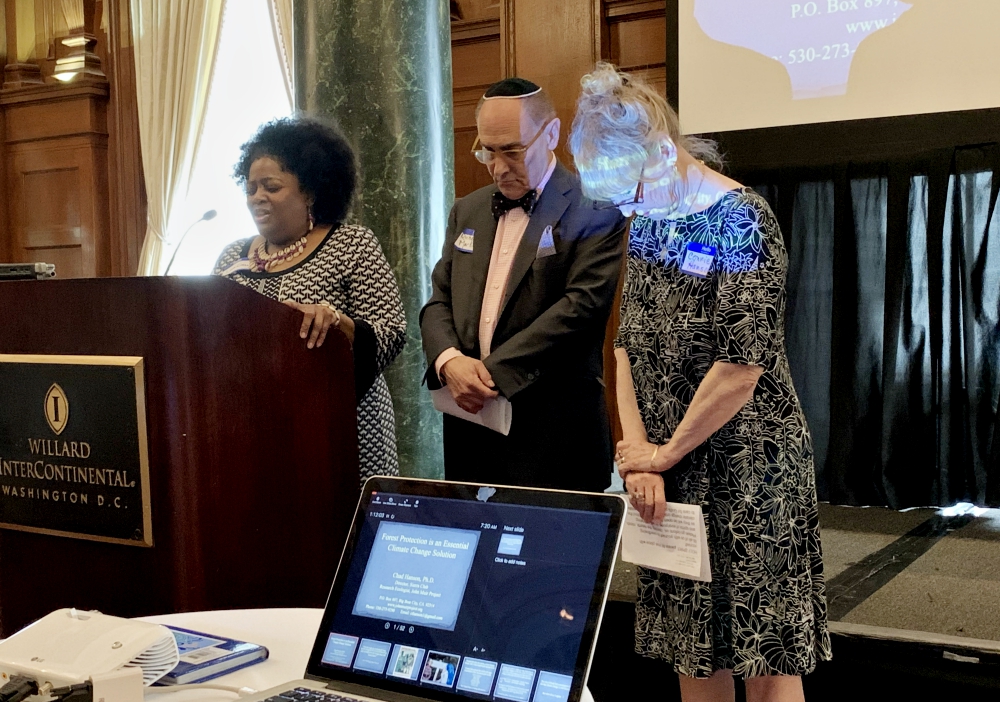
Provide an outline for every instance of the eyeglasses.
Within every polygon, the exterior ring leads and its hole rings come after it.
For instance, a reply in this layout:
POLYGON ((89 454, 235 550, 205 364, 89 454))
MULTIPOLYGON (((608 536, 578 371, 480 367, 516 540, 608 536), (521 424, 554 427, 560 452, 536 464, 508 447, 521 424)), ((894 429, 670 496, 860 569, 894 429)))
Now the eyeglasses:
POLYGON ((644 201, 643 197, 644 183, 642 179, 644 170, 640 171, 638 183, 633 198, 629 200, 618 202, 613 202, 602 205, 596 208, 599 210, 608 210, 617 209, 621 207, 642 204, 644 201))
POLYGON ((549 125, 551 121, 545 123, 532 139, 525 146, 503 149, 494 151, 482 146, 478 134, 471 151, 475 158, 482 164, 487 165, 493 163, 497 156, 501 156, 505 160, 512 163, 519 163, 523 161, 527 151, 538 139, 549 125))

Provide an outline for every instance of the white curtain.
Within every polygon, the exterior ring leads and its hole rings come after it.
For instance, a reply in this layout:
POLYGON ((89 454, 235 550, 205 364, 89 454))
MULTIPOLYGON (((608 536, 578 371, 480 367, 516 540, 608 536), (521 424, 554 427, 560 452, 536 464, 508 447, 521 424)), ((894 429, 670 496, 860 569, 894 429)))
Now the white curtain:
POLYGON ((188 189, 206 109, 223 14, 224 0, 130 0, 132 28, 136 69, 140 140, 148 204, 147 230, 140 257, 138 275, 157 275, 163 273, 165 241, 173 226, 172 213, 180 210, 188 189))
POLYGON ((268 4, 276 47, 283 70, 285 81, 285 87, 289 100, 289 104, 294 107, 293 58, 293 0, 269 0, 268 4))
POLYGON ((67 29, 71 31, 81 28, 85 25, 84 16, 83 0, 61 0, 61 7, 64 20, 65 20, 67 29))

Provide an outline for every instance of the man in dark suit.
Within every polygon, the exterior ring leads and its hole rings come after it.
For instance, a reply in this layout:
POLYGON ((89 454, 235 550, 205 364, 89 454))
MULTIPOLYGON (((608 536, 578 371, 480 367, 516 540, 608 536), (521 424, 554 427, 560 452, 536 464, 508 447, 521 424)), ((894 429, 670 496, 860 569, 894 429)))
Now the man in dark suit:
POLYGON ((608 486, 613 465, 610 429, 603 391, 602 352, 604 334, 619 275, 625 222, 616 209, 600 209, 583 197, 578 179, 558 162, 553 152, 559 141, 560 122, 546 93, 529 81, 513 78, 490 85, 477 109, 478 138, 473 153, 488 169, 495 182, 457 201, 451 212, 442 257, 433 271, 433 295, 420 313, 421 332, 428 363, 427 381, 431 390, 445 386, 462 409, 476 414, 486 401, 501 395, 511 401, 512 423, 508 436, 453 416, 444 415, 445 474, 447 479, 598 491, 608 486))

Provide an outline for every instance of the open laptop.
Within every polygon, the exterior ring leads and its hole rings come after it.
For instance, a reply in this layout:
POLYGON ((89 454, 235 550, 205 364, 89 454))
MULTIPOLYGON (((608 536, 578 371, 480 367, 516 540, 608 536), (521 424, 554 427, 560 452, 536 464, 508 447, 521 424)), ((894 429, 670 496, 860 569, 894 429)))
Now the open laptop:
POLYGON ((609 587, 626 505, 619 496, 378 477, 366 481, 303 680, 290 682, 245 699, 279 702, 338 702, 342 700, 410 700, 502 700, 512 702, 578 702, 583 692, 609 587))

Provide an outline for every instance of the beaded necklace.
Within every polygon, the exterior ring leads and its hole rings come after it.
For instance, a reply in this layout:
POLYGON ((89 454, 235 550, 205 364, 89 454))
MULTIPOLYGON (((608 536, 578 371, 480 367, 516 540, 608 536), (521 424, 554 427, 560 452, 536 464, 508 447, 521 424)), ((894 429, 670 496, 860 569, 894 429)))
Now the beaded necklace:
POLYGON ((299 239, 281 250, 271 254, 266 251, 267 242, 263 241, 253 250, 250 257, 253 270, 257 272, 269 272, 277 265, 281 263, 294 260, 304 253, 307 243, 308 232, 299 239))

